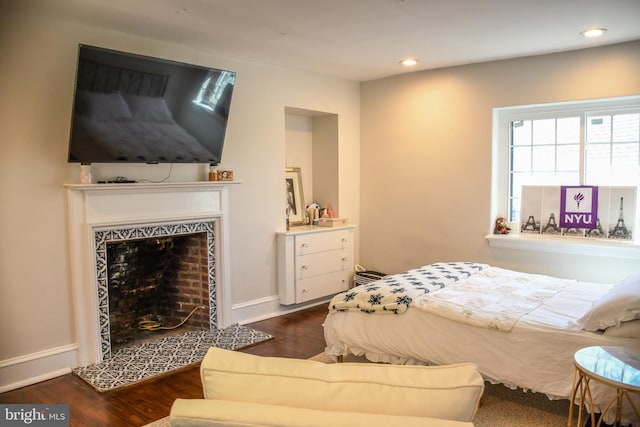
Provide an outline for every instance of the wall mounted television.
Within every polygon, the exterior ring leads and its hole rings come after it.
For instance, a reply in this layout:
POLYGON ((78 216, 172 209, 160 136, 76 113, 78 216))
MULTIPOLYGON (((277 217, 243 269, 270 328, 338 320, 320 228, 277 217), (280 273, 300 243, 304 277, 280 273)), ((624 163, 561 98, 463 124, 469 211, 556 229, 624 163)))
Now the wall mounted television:
POLYGON ((235 77, 235 72, 193 65, 84 45, 80 45, 79 49, 69 147, 68 162, 96 163, 219 163, 221 159, 235 77))

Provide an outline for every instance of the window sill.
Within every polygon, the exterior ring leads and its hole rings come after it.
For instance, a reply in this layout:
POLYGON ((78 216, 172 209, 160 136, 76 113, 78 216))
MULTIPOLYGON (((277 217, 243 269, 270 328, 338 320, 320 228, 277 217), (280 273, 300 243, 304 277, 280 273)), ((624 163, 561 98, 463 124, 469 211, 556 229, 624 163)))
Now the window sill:
POLYGON ((499 235, 490 234, 485 237, 490 247, 501 249, 535 251, 549 253, 609 257, 611 258, 640 259, 640 244, 630 241, 585 239, 581 238, 528 235, 517 234, 499 235))

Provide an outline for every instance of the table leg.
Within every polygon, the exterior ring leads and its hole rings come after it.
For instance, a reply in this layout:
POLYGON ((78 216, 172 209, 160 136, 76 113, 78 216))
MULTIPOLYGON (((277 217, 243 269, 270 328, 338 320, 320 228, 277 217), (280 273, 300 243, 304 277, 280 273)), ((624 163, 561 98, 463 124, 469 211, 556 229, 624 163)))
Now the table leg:
POLYGON ((593 400, 589 384, 589 378, 586 376, 576 367, 574 370, 574 381, 570 404, 569 415, 567 425, 569 427, 573 427, 573 415, 574 405, 576 405, 576 397, 579 392, 579 399, 578 406, 579 404, 577 426, 579 427, 583 427, 585 420, 586 422, 585 411, 585 407, 588 401, 591 423, 591 427, 596 427, 596 420, 594 410, 593 400))

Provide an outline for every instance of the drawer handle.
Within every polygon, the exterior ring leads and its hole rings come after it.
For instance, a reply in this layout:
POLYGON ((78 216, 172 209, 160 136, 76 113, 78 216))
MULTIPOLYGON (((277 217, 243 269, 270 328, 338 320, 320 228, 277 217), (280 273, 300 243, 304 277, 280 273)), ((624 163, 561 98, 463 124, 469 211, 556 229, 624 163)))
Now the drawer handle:
POLYGON ((303 270, 308 270, 309 267, 306 265, 304 265, 300 268, 303 270))
POLYGON ((342 243, 345 244, 349 241, 348 240, 347 238, 342 238, 342 243))
POLYGON ((343 257, 342 260, 344 262, 345 262, 349 259, 347 257, 343 257))
POLYGON ((300 246, 304 249, 305 248, 308 248, 309 245, 305 243, 304 243, 300 246))

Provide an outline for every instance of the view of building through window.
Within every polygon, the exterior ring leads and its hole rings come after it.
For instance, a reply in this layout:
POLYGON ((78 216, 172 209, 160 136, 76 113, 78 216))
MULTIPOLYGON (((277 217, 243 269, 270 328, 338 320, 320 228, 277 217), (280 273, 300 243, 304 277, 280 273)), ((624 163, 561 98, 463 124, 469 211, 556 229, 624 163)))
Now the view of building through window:
POLYGON ((542 117, 537 113, 535 118, 509 121, 509 221, 518 222, 520 218, 521 189, 523 185, 583 185, 636 186, 640 185, 640 107, 632 111, 584 112, 542 117))

